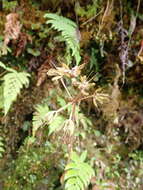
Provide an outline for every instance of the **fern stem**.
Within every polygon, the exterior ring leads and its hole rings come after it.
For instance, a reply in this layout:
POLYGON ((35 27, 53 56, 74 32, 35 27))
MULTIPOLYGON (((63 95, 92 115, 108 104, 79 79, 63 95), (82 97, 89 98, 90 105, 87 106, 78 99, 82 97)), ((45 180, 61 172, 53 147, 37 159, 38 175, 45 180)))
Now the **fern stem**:
POLYGON ((67 104, 61 108, 56 111, 56 113, 58 113, 65 109, 70 105, 73 103, 71 102, 67 104))

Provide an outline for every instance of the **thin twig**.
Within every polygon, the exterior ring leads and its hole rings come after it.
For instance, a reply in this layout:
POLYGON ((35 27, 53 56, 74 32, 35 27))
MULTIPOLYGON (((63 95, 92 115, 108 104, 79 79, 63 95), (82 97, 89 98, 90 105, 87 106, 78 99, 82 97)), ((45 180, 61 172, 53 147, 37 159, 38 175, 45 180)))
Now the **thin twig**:
POLYGON ((95 15, 80 25, 83 26, 90 22, 94 19, 101 13, 103 12, 103 9, 100 10, 102 11, 100 11, 95 15))
POLYGON ((138 3, 136 13, 136 19, 138 15, 141 2, 141 0, 138 0, 138 3))
POLYGON ((8 71, 5 71, 1 73, 0 76, 1 77, 8 71))
POLYGON ((107 16, 108 14, 108 17, 111 12, 113 8, 113 6, 114 0, 111 1, 111 5, 109 0, 107 1, 107 5, 104 13, 100 23, 99 24, 99 29, 97 35, 98 37, 99 35, 99 34, 103 27, 103 22, 104 24, 105 19, 107 16))
POLYGON ((63 79, 60 79, 61 82, 66 91, 70 98, 72 98, 72 97, 64 82, 63 79))
MULTIPOLYGON (((126 51, 126 54, 128 54, 129 48, 131 43, 132 37, 132 35, 135 29, 136 23, 137 18, 140 6, 140 0, 138 0, 137 9, 136 10, 136 14, 134 20, 134 24, 133 22, 134 26, 133 28, 132 26, 132 30, 130 34, 129 35, 129 39, 127 43, 127 47, 125 51, 126 51)), ((123 8, 121 0, 119 1, 120 3, 120 16, 121 18, 120 17, 122 27, 123 29, 123 8)), ((123 85, 125 82, 125 63, 122 63, 123 75, 123 85)), ((141 53, 142 50, 140 50, 138 54, 141 53)), ((131 23, 132 25, 132 21, 131 19, 131 23)), ((120 42, 123 43, 125 42, 120 42)))
POLYGON ((57 110, 54 112, 58 113, 65 109, 70 105, 73 103, 71 102, 69 103, 57 110))

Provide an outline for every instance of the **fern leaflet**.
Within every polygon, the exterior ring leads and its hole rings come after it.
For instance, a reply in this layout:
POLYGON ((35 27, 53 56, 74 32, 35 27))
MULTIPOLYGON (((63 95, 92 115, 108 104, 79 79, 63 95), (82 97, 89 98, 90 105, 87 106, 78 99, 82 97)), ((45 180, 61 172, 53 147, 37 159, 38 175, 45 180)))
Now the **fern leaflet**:
POLYGON ((56 111, 53 111, 49 110, 49 108, 46 104, 44 105, 41 104, 36 107, 36 110, 33 116, 33 131, 32 133, 34 137, 36 132, 42 125, 48 125, 49 131, 49 135, 53 134, 52 133, 57 131, 60 130, 63 125, 63 124, 65 120, 65 119, 62 115, 58 115, 57 116, 56 111))
POLYGON ((86 152, 83 152, 81 156, 79 156, 74 152, 72 152, 71 157, 71 162, 66 166, 65 171, 66 171, 65 174, 64 178, 65 184, 65 190, 83 190, 89 185, 91 177, 95 176, 94 175, 94 171, 89 164, 88 164, 84 162, 86 158, 86 152))
POLYGON ((72 52, 72 56, 74 56, 77 64, 79 64, 79 63, 81 59, 79 51, 80 50, 79 45, 79 41, 77 35, 77 26, 74 22, 69 19, 62 16, 60 16, 56 14, 48 13, 49 14, 45 14, 45 17, 49 19, 46 23, 49 24, 51 24, 53 29, 57 30, 57 31, 61 32, 61 34, 67 45, 67 49, 70 49, 72 52))
POLYGON ((36 111, 34 112, 33 119, 33 130, 32 133, 34 137, 35 135, 35 134, 39 127, 41 127, 46 121, 46 115, 49 111, 49 107, 46 105, 37 105, 36 107, 36 111))
POLYGON ((7 70, 8 71, 10 72, 6 74, 3 78, 4 82, 3 85, 3 89, 4 105, 4 111, 5 115, 7 114, 12 104, 16 99, 18 95, 19 93, 20 95, 20 90, 24 87, 22 86, 28 87, 29 83, 29 81, 30 80, 27 78, 31 76, 27 73, 25 72, 18 72, 15 70, 5 66, 4 64, 0 62, 0 66, 7 70))

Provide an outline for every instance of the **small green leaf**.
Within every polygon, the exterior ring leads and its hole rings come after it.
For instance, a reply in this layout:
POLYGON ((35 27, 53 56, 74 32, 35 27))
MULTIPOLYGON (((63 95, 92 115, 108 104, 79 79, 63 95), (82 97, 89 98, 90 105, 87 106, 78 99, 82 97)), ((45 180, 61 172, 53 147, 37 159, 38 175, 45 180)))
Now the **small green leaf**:
POLYGON ((5 68, 3 69, 7 69, 7 68, 1 61, 0 63, 0 67, 5 68))
POLYGON ((71 160, 75 162, 80 162, 80 157, 75 153, 77 152, 72 152, 71 155, 71 160))
POLYGON ((53 134, 52 133, 57 131, 61 129, 63 122, 64 124, 65 118, 63 116, 59 115, 55 117, 49 125, 49 135, 53 134))
POLYGON ((90 180, 87 178, 87 176, 83 175, 83 173, 80 172, 79 178, 82 182, 86 188, 89 185, 89 182, 88 181, 90 180), (88 179, 88 180, 87 179, 88 179))
POLYGON ((58 95, 57 100, 59 104, 59 106, 64 107, 66 104, 65 100, 59 96, 58 95))
POLYGON ((78 176, 77 175, 77 171, 75 170, 68 170, 66 173, 64 180, 66 181, 66 180, 70 178, 78 176))
POLYGON ((30 48, 27 48, 27 52, 32 55, 36 57, 39 56, 40 56, 41 52, 38 50, 30 48))
POLYGON ((75 163, 72 162, 68 164, 65 168, 65 170, 72 169, 76 167, 76 163, 75 163))
POLYGON ((87 156, 87 151, 85 151, 81 154, 80 159, 83 163, 84 162, 87 156))
POLYGON ((99 130, 95 130, 94 133, 96 137, 97 135, 97 137, 101 136, 101 132, 99 130))
POLYGON ((0 152, 4 152, 5 151, 4 148, 0 147, 0 152))
POLYGON ((0 146, 3 146, 3 144, 0 140, 0 146))

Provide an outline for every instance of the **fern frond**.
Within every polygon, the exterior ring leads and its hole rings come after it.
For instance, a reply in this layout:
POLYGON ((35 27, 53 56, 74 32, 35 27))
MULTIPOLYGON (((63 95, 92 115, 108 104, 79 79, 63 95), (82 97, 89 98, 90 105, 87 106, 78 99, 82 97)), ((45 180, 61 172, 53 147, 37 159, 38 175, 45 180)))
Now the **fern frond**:
POLYGON ((56 132, 60 130, 63 126, 65 119, 62 115, 57 115, 52 121, 49 125, 48 128, 49 126, 49 135, 50 135, 54 132, 56 132))
POLYGON ((5 115, 7 114, 12 104, 16 99, 18 95, 19 93, 20 95, 20 91, 23 87, 23 86, 27 87, 29 83, 29 81, 28 77, 31 76, 27 73, 25 72, 21 72, 13 71, 15 72, 11 72, 7 74, 3 77, 4 82, 3 87, 4 85, 4 109, 5 115))
POLYGON ((32 133, 34 137, 36 132, 42 125, 48 125, 49 131, 49 135, 53 134, 52 133, 57 131, 60 130, 65 120, 65 118, 61 115, 57 115, 55 111, 53 111, 49 110, 49 108, 46 104, 44 105, 38 105, 36 108, 36 110, 33 116, 33 128, 32 133))
POLYGON ((46 120, 46 116, 49 111, 49 107, 45 104, 46 105, 37 105, 36 107, 36 111, 34 112, 33 119, 33 128, 32 131, 33 129, 32 133, 34 137, 35 135, 35 134, 39 127, 40 127, 44 124, 46 120))
POLYGON ((45 18, 50 18, 50 19, 58 21, 58 20, 63 19, 61 20, 65 23, 69 23, 67 24, 74 26, 72 27, 76 27, 76 24, 71 20, 62 16, 56 15, 58 14, 49 13, 47 14, 45 14, 45 18))
POLYGON ((77 34, 77 26, 74 22, 69 19, 62 16, 60 16, 56 14, 48 13, 49 14, 45 14, 45 18, 46 18, 50 19, 45 23, 50 24, 51 24, 53 29, 57 30, 57 31, 61 32, 61 34, 67 45, 67 47, 69 50, 70 48, 72 52, 72 56, 74 56, 77 64, 79 64, 79 63, 81 59, 79 51, 80 50, 79 45, 77 34))
POLYGON ((64 178, 65 184, 65 190, 83 190, 89 185, 91 177, 95 176, 94 175, 94 171, 89 164, 88 164, 84 162, 86 158, 86 152, 85 152, 81 154, 83 155, 79 156, 74 152, 72 152, 71 157, 71 162, 66 166, 65 171, 66 171, 65 174, 64 178))
POLYGON ((24 86, 27 87, 28 87, 29 83, 29 80, 30 74, 29 74, 25 72, 18 72, 12 68, 6 67, 6 65, 1 62, 0 63, 0 67, 1 67, 9 72, 3 78, 4 82, 2 86, 3 93, 3 97, 1 97, 3 100, 3 104, 5 116, 7 114, 12 104, 16 99, 18 95, 19 93, 20 95, 20 91, 24 86))

